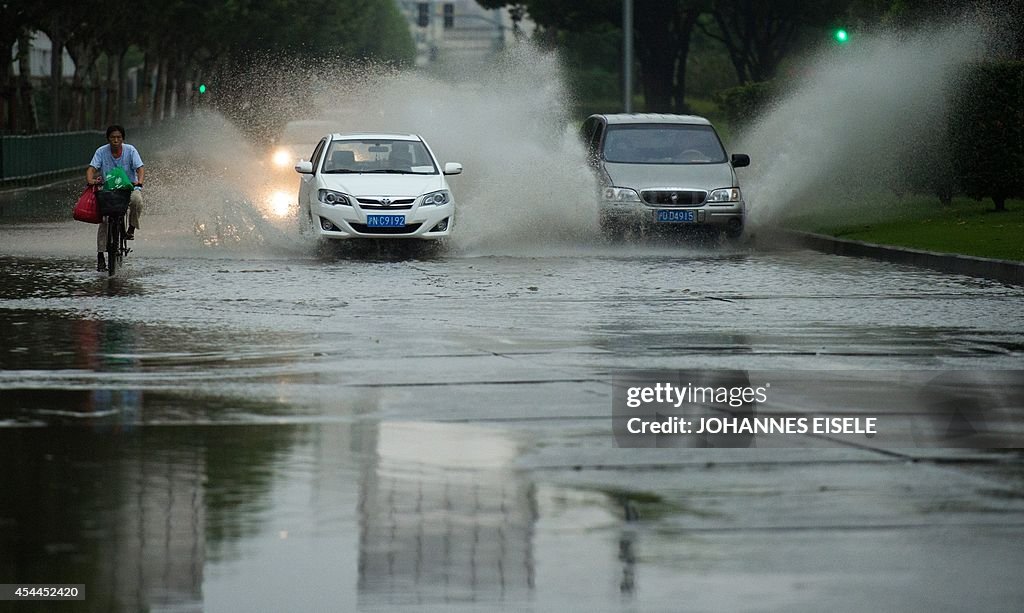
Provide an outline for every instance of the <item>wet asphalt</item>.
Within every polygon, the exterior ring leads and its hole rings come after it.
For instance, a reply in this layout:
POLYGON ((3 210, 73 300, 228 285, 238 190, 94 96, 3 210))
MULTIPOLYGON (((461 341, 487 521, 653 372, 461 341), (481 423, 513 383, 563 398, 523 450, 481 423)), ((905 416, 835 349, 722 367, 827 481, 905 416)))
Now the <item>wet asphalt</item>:
MULTIPOLYGON (((88 597, 68 610, 112 611, 449 610, 792 610, 1020 610, 1024 591, 1017 579, 1024 560, 1024 464, 1018 448, 1020 405, 1001 414, 1007 450, 798 437, 775 447, 767 437, 751 448, 620 448, 612 435, 612 381, 622 371, 728 370, 749 373, 891 373, 1017 371, 1024 351, 1021 287, 873 261, 737 244, 679 242, 610 246, 579 238, 560 244, 453 245, 434 253, 391 248, 323 249, 280 224, 239 217, 151 221, 118 277, 92 271, 90 228, 71 222, 10 213, 0 223, 0 517, 0 583, 84 583, 88 597)), ((831 391, 811 380, 796 399, 828 404, 831 391)))

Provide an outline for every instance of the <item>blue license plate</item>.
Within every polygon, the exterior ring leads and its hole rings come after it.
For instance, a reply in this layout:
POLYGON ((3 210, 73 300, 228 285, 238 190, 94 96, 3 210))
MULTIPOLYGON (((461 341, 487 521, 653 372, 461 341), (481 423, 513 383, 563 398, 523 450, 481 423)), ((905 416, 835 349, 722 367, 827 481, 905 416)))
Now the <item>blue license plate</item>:
POLYGON ((367 227, 405 227, 405 215, 367 215, 367 227))
POLYGON ((656 222, 677 223, 691 223, 695 221, 695 211, 691 210, 656 210, 656 222))

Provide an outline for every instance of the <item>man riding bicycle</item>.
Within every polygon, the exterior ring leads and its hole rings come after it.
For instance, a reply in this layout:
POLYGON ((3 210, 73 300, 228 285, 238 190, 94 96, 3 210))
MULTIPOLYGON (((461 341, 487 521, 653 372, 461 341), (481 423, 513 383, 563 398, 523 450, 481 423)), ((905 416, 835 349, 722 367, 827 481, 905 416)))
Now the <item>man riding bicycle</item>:
MULTIPOLYGON (((139 217, 143 207, 141 191, 145 171, 143 162, 136 148, 124 142, 125 130, 121 125, 111 125, 106 130, 107 145, 99 147, 95 152, 87 169, 86 179, 89 185, 98 185, 103 183, 106 175, 115 168, 121 168, 126 172, 135 188, 131 194, 129 204, 129 225, 126 235, 127 240, 134 240, 134 231, 139 228, 139 217)), ((106 249, 107 233, 107 225, 102 223, 98 225, 97 238, 97 270, 102 271, 107 269, 103 253, 106 249)))

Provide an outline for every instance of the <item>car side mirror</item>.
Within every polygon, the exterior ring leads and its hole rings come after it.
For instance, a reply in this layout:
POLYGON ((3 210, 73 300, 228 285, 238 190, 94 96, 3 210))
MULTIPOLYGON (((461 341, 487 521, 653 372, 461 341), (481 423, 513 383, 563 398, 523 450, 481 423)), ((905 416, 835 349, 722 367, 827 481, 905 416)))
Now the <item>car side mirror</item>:
POLYGON ((731 157, 731 163, 734 168, 746 167, 750 165, 750 159, 749 155, 745 154, 733 154, 731 157))
POLYGON ((444 175, 454 175, 461 174, 463 170, 463 167, 461 163, 453 162, 446 162, 444 169, 444 175))
POLYGON ((313 169, 311 161, 299 161, 295 166, 295 171, 301 174, 313 174, 313 169))

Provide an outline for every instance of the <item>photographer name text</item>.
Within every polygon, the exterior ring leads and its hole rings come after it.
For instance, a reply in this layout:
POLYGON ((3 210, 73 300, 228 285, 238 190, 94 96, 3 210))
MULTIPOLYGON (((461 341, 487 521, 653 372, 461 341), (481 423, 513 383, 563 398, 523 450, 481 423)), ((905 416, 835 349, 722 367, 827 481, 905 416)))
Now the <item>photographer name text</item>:
POLYGON ((682 417, 662 417, 655 418, 632 417, 627 422, 627 431, 631 434, 671 434, 676 435, 699 434, 814 434, 873 435, 877 434, 877 417, 840 417, 830 416, 808 417, 704 417, 689 419, 682 417))

